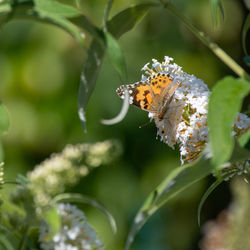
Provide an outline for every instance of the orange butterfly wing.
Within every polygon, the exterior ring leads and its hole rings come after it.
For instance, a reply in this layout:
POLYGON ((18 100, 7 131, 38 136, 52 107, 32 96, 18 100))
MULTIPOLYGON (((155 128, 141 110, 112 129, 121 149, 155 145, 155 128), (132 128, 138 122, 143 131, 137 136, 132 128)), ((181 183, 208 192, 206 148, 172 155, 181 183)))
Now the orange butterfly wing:
POLYGON ((124 98, 125 92, 125 88, 127 88, 129 93, 130 99, 130 103, 146 111, 158 112, 157 111, 160 105, 163 105, 164 99, 164 97, 168 94, 172 81, 168 75, 166 74, 158 73, 158 74, 148 78, 145 82, 138 82, 134 84, 127 85, 123 85, 118 88, 116 92, 122 98, 124 98))

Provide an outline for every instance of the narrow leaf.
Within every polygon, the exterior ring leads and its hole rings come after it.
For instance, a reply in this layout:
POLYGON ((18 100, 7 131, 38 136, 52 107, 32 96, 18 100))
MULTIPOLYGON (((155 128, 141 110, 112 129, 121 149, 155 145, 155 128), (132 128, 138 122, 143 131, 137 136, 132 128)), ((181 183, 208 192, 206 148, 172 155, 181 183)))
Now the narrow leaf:
POLYGON ((8 112, 5 106, 0 102, 0 136, 5 132, 8 130, 9 126, 9 119, 8 112))
POLYGON ((101 31, 85 16, 76 9, 67 5, 62 4, 57 2, 56 5, 52 4, 56 1, 51 1, 43 3, 37 0, 35 8, 31 2, 22 2, 17 4, 14 8, 13 14, 13 18, 30 18, 49 23, 56 25, 68 32, 81 44, 84 45, 85 35, 82 31, 86 31, 97 38, 101 35, 101 31), (61 6, 57 9, 58 5, 61 6))
POLYGON ((210 0, 211 10, 213 23, 215 27, 219 24, 219 19, 221 15, 223 20, 224 18, 224 10, 222 5, 222 1, 220 0, 210 0))
POLYGON ((107 46, 107 52, 111 63, 117 72, 122 82, 125 82, 127 78, 127 74, 126 67, 125 59, 119 45, 117 41, 110 33, 106 32, 105 33, 106 40, 107 46))
POLYGON ((209 195, 222 183, 224 179, 220 178, 222 179, 217 179, 206 191, 202 197, 199 204, 198 209, 197 216, 198 222, 199 227, 200 225, 200 218, 201 210, 205 201, 206 201, 209 195))
POLYGON ((35 4, 35 9, 40 13, 48 13, 59 16, 67 18, 78 16, 80 15, 80 12, 76 9, 75 8, 68 5, 63 4, 59 2, 51 0, 34 0, 35 4))
POLYGON ((206 160, 202 157, 197 161, 192 164, 187 165, 173 170, 161 183, 148 197, 139 211, 136 216, 127 238, 125 249, 128 250, 134 240, 135 236, 151 215, 153 214, 164 204, 171 198, 194 183, 200 180, 210 174, 212 170, 209 165, 209 161, 206 160))
POLYGON ((236 79, 232 77, 226 77, 220 81, 213 87, 209 102, 208 113, 208 118, 209 134, 212 153, 213 157, 212 159, 213 167, 217 169, 225 162, 230 158, 233 148, 234 141, 232 135, 232 126, 236 115, 240 110, 243 98, 247 95, 250 90, 250 84, 243 79, 236 79))
POLYGON ((10 241, 3 235, 0 235, 0 246, 2 250, 2 246, 4 250, 15 250, 15 249, 12 245, 10 241))
POLYGON ((111 19, 107 24, 108 30, 115 38, 119 38, 120 37, 127 32, 134 28, 135 25, 147 14, 148 10, 152 7, 159 7, 160 5, 159 3, 155 2, 151 2, 147 3, 144 3, 132 6, 120 12, 111 19))
POLYGON ((117 230, 115 221, 113 217, 105 207, 105 206, 96 200, 87 196, 81 194, 71 193, 63 193, 65 194, 60 194, 55 197, 54 198, 51 202, 53 203, 64 202, 72 202, 79 203, 88 204, 98 209, 104 213, 107 217, 114 234, 116 231, 117 230))
POLYGON ((105 54, 105 49, 98 39, 94 38, 87 53, 87 57, 84 63, 83 69, 81 75, 80 83, 78 93, 78 111, 79 117, 81 121, 83 129, 85 130, 86 126, 86 121, 85 110, 86 106, 95 86, 96 82, 101 66, 103 60, 104 52, 105 54))
MULTIPOLYGON (((102 61, 106 49, 102 45, 100 39, 94 38, 88 51, 86 60, 83 67, 78 94, 78 112, 84 131, 86 127, 86 122, 85 109, 89 99, 95 86, 96 81, 100 70, 102 61)), ((112 36, 117 39, 130 30, 143 18, 151 7, 161 6, 159 5, 161 4, 152 2, 153 3, 149 3, 139 4, 128 8, 115 15, 111 20, 107 22, 107 29, 112 36)), ((118 69, 122 72, 125 68, 122 66, 118 66, 118 69)), ((121 65, 123 63, 120 61, 121 65)))
POLYGON ((245 21, 242 31, 242 44, 244 52, 247 57, 248 54, 246 44, 246 39, 248 31, 250 27, 250 15, 249 13, 245 21))
MULTIPOLYGON (((79 117, 81 121, 84 131, 86 127, 86 121, 85 110, 86 106, 94 88, 100 69, 103 57, 106 49, 102 46, 101 41, 96 38, 94 38, 88 51, 87 58, 84 64, 83 69, 81 76, 80 84, 78 94, 78 111, 79 117)), ((147 3, 145 4, 139 4, 128 8, 114 16, 111 20, 107 22, 107 30, 117 39, 122 35, 134 27, 145 15, 150 8, 156 6, 160 5, 157 3, 147 3)), ((114 56, 112 61, 121 76, 126 75, 125 70, 124 64, 125 64, 121 53, 114 55, 114 51, 120 51, 119 47, 112 37, 109 36, 107 46, 110 46, 109 52, 114 56)))
POLYGON ((62 27, 70 33, 80 44, 84 45, 85 36, 83 32, 84 31, 79 30, 79 28, 69 21, 67 18, 71 18, 80 16, 80 12, 76 9, 70 6, 62 4, 58 2, 49 0, 35 0, 35 8, 34 8, 36 12, 41 19, 46 19, 50 20, 60 27, 62 27))

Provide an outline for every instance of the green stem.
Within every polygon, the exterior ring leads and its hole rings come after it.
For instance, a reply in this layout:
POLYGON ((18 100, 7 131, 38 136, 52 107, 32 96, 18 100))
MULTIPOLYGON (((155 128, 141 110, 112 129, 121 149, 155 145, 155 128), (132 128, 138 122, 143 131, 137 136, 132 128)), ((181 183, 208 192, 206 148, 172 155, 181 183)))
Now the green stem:
POLYGON ((104 14, 103 23, 104 31, 106 32, 108 31, 107 26, 107 24, 109 13, 111 9, 113 2, 113 0, 108 0, 108 1, 104 14))
POLYGON ((210 48, 215 55, 222 61, 233 71, 240 77, 250 80, 250 77, 242 67, 238 64, 223 50, 214 42, 211 39, 211 38, 192 24, 175 6, 169 2, 165 2, 164 0, 160 0, 164 6, 164 8, 168 9, 170 11, 182 21, 190 31, 194 33, 206 46, 210 48))

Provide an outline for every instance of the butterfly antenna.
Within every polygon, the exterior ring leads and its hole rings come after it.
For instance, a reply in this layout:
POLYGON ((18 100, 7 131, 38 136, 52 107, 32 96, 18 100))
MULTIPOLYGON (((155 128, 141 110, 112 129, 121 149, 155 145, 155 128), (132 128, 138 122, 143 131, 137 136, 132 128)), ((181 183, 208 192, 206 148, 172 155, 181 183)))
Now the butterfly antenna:
POLYGON ((146 123, 139 126, 139 128, 142 128, 149 125, 150 123, 150 121, 146 123))

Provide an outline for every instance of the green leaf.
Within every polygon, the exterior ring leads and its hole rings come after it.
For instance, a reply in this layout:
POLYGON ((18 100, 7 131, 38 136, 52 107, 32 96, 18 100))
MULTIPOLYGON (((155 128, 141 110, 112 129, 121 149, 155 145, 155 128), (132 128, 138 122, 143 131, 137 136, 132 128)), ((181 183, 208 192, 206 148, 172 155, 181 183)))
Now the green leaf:
POLYGON ((55 206, 52 206, 43 214, 45 219, 48 224, 50 229, 50 233, 47 240, 51 240, 52 239, 54 235, 58 233, 61 227, 61 216, 58 214, 57 209, 55 206))
POLYGON ((94 199, 84 195, 75 193, 63 193, 65 194, 60 194, 53 198, 54 199, 50 202, 52 203, 67 202, 72 203, 70 202, 79 203, 88 204, 98 209, 104 213, 107 217, 111 227, 114 233, 117 231, 116 223, 113 217, 105 207, 101 203, 94 199))
POLYGON ((68 32, 82 45, 84 45, 85 37, 84 31, 88 32, 94 36, 101 36, 101 31, 96 26, 89 21, 87 17, 82 14, 76 9, 67 5, 64 5, 55 1, 45 0, 44 2, 41 0, 36 0, 36 4, 34 8, 32 2, 18 2, 14 7, 13 14, 13 18, 30 18, 56 25, 68 32))
POLYGON ((103 58, 105 51, 104 45, 102 45, 98 39, 94 38, 88 50, 86 59, 84 63, 83 68, 81 75, 80 83, 78 93, 78 112, 81 123, 84 130, 86 129, 86 121, 85 110, 86 106, 95 86, 98 75, 102 64, 103 58))
POLYGON ((212 159, 213 167, 217 169, 225 162, 229 159, 232 153, 234 142, 232 135, 232 126, 236 115, 240 110, 243 98, 247 95, 250 90, 250 84, 243 79, 236 79, 232 77, 226 77, 220 81, 213 87, 209 102, 208 112, 208 116, 209 138, 213 157, 212 159))
POLYGON ((4 13, 5 14, 11 11, 12 7, 11 9, 11 5, 10 2, 6 1, 2 1, 1 3, 0 1, 0 15, 2 15, 4 13))
POLYGON ((0 136, 5 132, 8 130, 9 126, 9 118, 7 109, 0 101, 0 136))
POLYGON ((125 250, 129 249, 133 241, 135 236, 148 219, 153 214, 164 204, 170 199, 194 183, 200 180, 210 174, 212 170, 209 164, 209 160, 206 160, 202 157, 197 161, 191 164, 174 169, 148 197, 139 211, 136 216, 127 238, 125 250))
POLYGON ((1 234, 0 237, 0 246, 2 250, 2 246, 4 250, 15 250, 15 249, 9 240, 5 236, 1 234))
POLYGON ((35 0, 35 7, 34 9, 39 17, 40 18, 45 20, 46 21, 48 20, 59 26, 63 28, 67 31, 82 45, 84 45, 85 37, 84 33, 80 29, 67 19, 67 18, 71 18, 78 17, 82 14, 76 9, 70 6, 62 4, 58 2, 50 0, 35 0))
POLYGON ((86 31, 94 37, 102 40, 103 39, 103 35, 102 30, 95 26, 86 16, 82 15, 78 17, 68 18, 68 20, 74 24, 79 28, 85 31, 86 31))
POLYGON ((242 44, 245 55, 249 55, 248 54, 246 46, 246 38, 248 31, 250 27, 250 15, 249 13, 245 21, 242 31, 242 44))
MULTIPOLYGON (((84 130, 86 127, 86 122, 85 109, 89 99, 95 86, 96 81, 98 76, 105 51, 106 48, 103 46, 101 41, 95 37, 93 40, 87 53, 87 57, 83 67, 78 94, 78 113, 84 130)), ((111 20, 107 22, 107 28, 110 34, 117 39, 125 33, 132 29, 145 15, 151 7, 160 6, 160 3, 150 3, 139 4, 128 8, 114 16, 111 20)), ((119 70, 122 71, 124 70, 123 66, 118 66, 119 70)), ((119 65, 119 63, 115 66, 119 65)))
POLYGON ((250 138, 250 130, 247 131, 247 132, 241 135, 238 139, 239 144, 242 148, 243 147, 249 142, 250 138))
POLYGON ((210 1, 212 16, 213 23, 215 27, 219 24, 219 17, 221 16, 223 20, 224 18, 224 11, 223 7, 222 2, 221 0, 210 0, 210 1))
POLYGON ((62 17, 69 18, 75 17, 80 15, 80 12, 76 9, 68 5, 63 4, 53 0, 34 0, 35 4, 35 10, 36 10, 40 13, 45 15, 45 16, 49 13, 53 15, 54 15, 62 17))
POLYGON ((201 210, 205 201, 206 201, 209 195, 225 180, 221 178, 222 179, 217 179, 206 191, 202 197, 199 204, 198 209, 197 216, 198 220, 198 224, 200 227, 200 218, 201 210))
POLYGON ((107 46, 107 52, 111 63, 119 75, 122 82, 125 82, 127 78, 127 74, 126 67, 125 59, 122 52, 120 47, 117 41, 110 33, 106 32, 105 33, 106 40, 107 46))
POLYGON ((147 3, 144 3, 136 5, 129 7, 115 15, 107 24, 108 31, 116 38, 118 39, 119 38, 124 34, 134 28, 134 27, 147 13, 150 8, 155 7, 159 7, 160 5, 159 3, 155 2, 151 2, 147 3))

